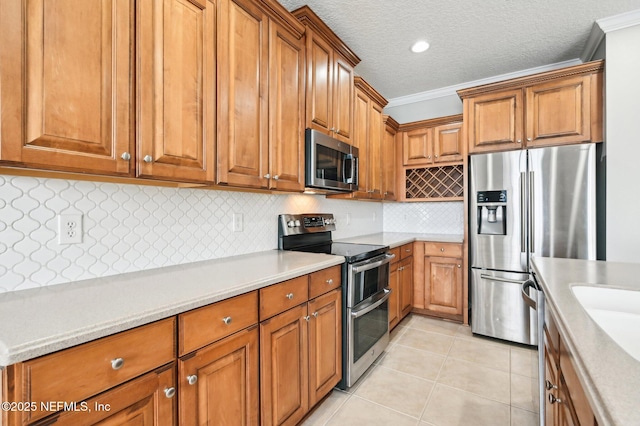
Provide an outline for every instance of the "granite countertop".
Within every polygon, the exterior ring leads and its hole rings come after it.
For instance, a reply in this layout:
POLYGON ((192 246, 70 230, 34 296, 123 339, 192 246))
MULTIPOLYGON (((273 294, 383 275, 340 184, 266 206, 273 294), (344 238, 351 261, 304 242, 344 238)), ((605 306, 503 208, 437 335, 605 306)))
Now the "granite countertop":
POLYGON ((369 244, 386 245, 393 248, 416 241, 448 242, 451 243, 462 243, 464 239, 464 234, 438 234, 416 233, 406 233, 384 232, 383 233, 379 233, 337 240, 337 241, 342 242, 369 244))
MULTIPOLYGON (((589 400, 599 425, 634 426, 640 425, 640 363, 620 347, 593 321, 574 296, 571 289, 572 285, 606 286, 640 291, 640 264, 593 261, 566 259, 533 258, 533 269, 545 293, 547 309, 551 309, 558 322, 558 326, 563 338, 573 355, 576 370, 589 400)), ((640 340, 640 331, 637 332, 640 340)))
POLYGON ((272 250, 257 253, 160 268, 26 290, 0 294, 0 367, 26 360, 155 321, 276 283, 336 265, 344 263, 344 257, 322 254, 272 250))

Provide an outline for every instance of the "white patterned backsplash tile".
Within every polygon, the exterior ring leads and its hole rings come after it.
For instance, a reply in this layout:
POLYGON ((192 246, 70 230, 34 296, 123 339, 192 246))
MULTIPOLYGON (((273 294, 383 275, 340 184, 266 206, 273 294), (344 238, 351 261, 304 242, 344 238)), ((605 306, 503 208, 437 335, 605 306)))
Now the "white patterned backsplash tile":
POLYGON ((0 292, 12 291, 153 268, 273 249, 277 248, 277 215, 283 213, 334 213, 337 220, 336 239, 381 232, 383 228, 383 208, 381 204, 329 199, 319 196, 299 194, 289 195, 276 195, 104 183, 0 175, 0 292), (58 215, 62 213, 79 213, 83 215, 83 238, 81 244, 63 245, 58 244, 58 215), (243 214, 243 232, 233 232, 232 217, 234 213, 243 214))
POLYGON ((403 232, 424 233, 447 234, 464 234, 464 206, 463 202, 426 202, 424 203, 392 203, 384 204, 383 213, 383 227, 385 232, 403 232))

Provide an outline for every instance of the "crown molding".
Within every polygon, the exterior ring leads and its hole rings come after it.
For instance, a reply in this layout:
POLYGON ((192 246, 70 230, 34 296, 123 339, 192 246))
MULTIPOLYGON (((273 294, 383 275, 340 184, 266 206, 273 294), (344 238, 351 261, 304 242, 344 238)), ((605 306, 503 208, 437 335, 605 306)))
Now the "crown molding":
POLYGON ((599 19, 595 22, 601 29, 605 34, 614 31, 626 28, 640 24, 640 9, 636 9, 636 10, 605 18, 599 19))
POLYGON ((576 65, 582 64, 582 61, 578 58, 570 60, 528 69, 500 75, 437 89, 390 99, 386 107, 389 108, 450 96, 457 96, 457 91, 463 89, 492 83, 549 71, 576 65))
POLYGON ((580 58, 582 61, 587 62, 593 59, 594 54, 601 43, 604 39, 605 33, 596 21, 592 27, 591 31, 584 48, 580 58))

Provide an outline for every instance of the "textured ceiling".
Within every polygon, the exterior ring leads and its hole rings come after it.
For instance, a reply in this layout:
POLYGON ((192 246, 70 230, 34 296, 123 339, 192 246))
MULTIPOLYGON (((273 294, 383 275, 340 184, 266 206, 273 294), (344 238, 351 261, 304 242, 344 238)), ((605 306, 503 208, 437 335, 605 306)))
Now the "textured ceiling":
POLYGON ((307 3, 362 60, 355 71, 388 99, 418 93, 574 59, 581 56, 595 20, 601 19, 640 8, 640 0, 472 0, 468 1, 382 0, 279 0, 287 9, 293 10, 307 3), (426 39, 432 46, 424 54, 414 54, 408 48, 417 39, 426 39))

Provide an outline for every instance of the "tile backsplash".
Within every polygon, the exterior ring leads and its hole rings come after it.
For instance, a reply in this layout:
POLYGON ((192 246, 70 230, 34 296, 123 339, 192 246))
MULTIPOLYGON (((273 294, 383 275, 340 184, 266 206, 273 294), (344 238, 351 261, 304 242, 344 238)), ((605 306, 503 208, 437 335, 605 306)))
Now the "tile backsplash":
POLYGON ((464 234, 464 205, 462 201, 457 202, 439 202, 417 203, 394 203, 384 204, 383 213, 383 227, 385 232, 401 232, 424 233, 449 234, 464 234))
POLYGON ((105 183, 0 175, 0 292, 18 290, 153 268, 273 249, 277 248, 277 215, 283 213, 329 212, 336 215, 338 229, 333 235, 337 239, 383 231, 383 208, 381 204, 327 199, 321 196, 299 194, 277 195, 105 183), (58 244, 58 216, 62 213, 82 213, 83 240, 81 244, 63 245, 58 244), (243 228, 241 232, 233 232, 233 216, 236 212, 243 215, 243 228), (347 226, 347 213, 350 219, 347 226))

